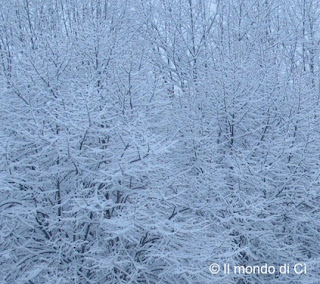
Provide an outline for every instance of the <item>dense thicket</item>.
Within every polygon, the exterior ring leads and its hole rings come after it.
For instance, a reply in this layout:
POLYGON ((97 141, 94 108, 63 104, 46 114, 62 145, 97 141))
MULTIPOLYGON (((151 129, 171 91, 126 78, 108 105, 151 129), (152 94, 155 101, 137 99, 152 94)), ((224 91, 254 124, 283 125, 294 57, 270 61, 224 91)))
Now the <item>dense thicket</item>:
POLYGON ((320 81, 319 76, 320 8, 317 0, 140 0, 67 0, 1 1, 0 25, 0 283, 290 283, 317 283, 319 278, 320 236, 320 81), (305 262, 308 268, 307 275, 237 275, 211 274, 208 268, 212 262, 236 265, 279 265, 287 263, 305 262))

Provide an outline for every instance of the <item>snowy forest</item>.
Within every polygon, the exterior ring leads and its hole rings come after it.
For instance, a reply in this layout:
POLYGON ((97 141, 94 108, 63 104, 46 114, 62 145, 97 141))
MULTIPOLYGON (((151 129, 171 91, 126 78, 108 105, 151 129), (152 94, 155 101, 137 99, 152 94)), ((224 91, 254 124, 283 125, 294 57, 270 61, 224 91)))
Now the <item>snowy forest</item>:
POLYGON ((261 283, 320 283, 320 0, 1 0, 0 17, 0 284, 139 283, 153 284, 218 283, 256 284, 261 283), (248 266, 305 263, 308 272, 301 274, 289 273, 227 275, 223 273, 212 274, 209 267, 211 263, 248 266))

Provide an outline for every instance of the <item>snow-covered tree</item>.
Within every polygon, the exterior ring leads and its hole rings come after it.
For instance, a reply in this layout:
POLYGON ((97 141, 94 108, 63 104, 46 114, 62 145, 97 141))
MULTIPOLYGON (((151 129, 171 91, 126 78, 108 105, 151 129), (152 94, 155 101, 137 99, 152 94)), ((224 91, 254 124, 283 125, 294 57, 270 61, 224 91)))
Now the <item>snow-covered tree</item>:
POLYGON ((125 0, 69 1, 31 0, 15 1, 3 1, 0 13, 0 185, 0 283, 297 283, 317 283, 319 276, 319 249, 317 245, 320 237, 319 212, 319 85, 319 4, 316 0, 264 1, 244 0, 125 0), (211 274, 208 267, 212 263, 246 266, 267 264, 279 267, 282 263, 307 263, 307 274, 237 275, 211 274))

